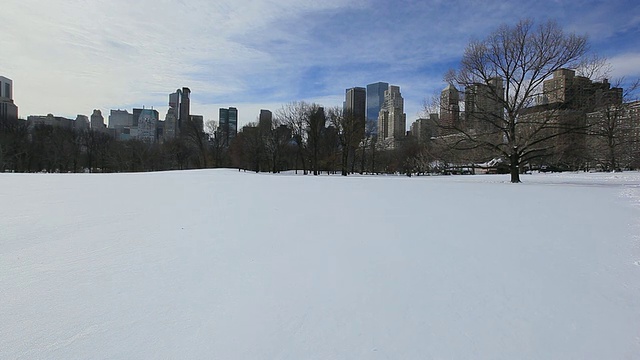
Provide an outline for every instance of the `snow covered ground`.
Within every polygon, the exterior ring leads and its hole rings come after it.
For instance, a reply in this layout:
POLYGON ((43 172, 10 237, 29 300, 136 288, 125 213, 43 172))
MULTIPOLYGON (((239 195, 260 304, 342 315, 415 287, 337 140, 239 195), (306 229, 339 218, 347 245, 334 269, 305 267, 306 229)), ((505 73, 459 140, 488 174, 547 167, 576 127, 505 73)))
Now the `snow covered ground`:
POLYGON ((130 174, 0 174, 0 359, 549 359, 640 359, 640 173, 523 175, 523 184, 509 184, 507 175, 435 177, 356 177, 253 174, 227 170, 201 171, 130 174))

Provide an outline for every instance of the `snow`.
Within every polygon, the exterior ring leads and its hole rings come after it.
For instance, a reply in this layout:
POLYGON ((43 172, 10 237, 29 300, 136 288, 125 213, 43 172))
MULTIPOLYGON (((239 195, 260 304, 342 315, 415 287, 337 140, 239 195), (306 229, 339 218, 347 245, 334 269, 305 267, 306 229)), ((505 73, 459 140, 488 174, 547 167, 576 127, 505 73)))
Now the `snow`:
POLYGON ((508 184, 508 175, 419 177, 381 176, 317 176, 253 174, 229 170, 127 174, 0 174, 0 359, 170 359, 640 359, 640 173, 523 175, 523 184, 508 184))

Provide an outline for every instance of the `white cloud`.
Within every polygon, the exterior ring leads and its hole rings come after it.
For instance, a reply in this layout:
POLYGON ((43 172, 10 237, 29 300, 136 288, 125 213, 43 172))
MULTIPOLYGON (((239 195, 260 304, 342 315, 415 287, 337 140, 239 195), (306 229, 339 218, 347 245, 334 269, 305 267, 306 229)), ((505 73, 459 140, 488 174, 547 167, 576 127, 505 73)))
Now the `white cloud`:
POLYGON ((294 17, 303 12, 337 8, 344 5, 345 1, 332 1, 313 4, 300 4, 294 1, 279 2, 201 1, 178 2, 172 1, 61 1, 10 0, 8 4, 4 3, 0 18, 3 28, 12 29, 0 50, 1 68, 4 75, 13 78, 17 102, 23 114, 55 112, 66 116, 81 112, 88 113, 94 108, 137 106, 166 103, 166 95, 158 99, 157 94, 166 94, 181 86, 189 86, 194 90, 216 96, 233 93, 240 93, 248 88, 247 77, 260 77, 262 73, 279 67, 268 53, 250 48, 233 39, 256 28, 265 28, 285 17, 294 17))
POLYGON ((612 77, 616 78, 629 77, 640 77, 640 52, 630 52, 617 55, 609 59, 612 67, 612 77))

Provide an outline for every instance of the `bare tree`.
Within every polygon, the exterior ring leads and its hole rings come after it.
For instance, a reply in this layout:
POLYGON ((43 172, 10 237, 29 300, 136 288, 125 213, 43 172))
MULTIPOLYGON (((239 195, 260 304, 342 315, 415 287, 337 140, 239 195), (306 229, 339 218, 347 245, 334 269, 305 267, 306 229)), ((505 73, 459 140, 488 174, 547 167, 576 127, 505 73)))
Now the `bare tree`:
POLYGON ((360 159, 361 163, 360 168, 360 174, 362 174, 366 171, 367 157, 367 153, 369 153, 370 163, 371 164, 370 171, 372 173, 376 170, 374 169, 375 163, 375 145, 377 138, 375 134, 376 124, 367 120, 365 123, 364 135, 360 144, 360 148, 361 154, 360 159))
POLYGON ((307 175, 306 153, 307 137, 306 126, 307 122, 306 115, 308 104, 304 102, 292 102, 285 105, 280 109, 276 111, 275 116, 278 122, 286 125, 291 131, 292 138, 296 145, 295 170, 297 174, 298 168, 298 162, 300 159, 303 169, 303 173, 307 175))
POLYGON ((365 125, 363 119, 359 119, 356 115, 348 111, 345 113, 341 107, 334 107, 328 110, 328 115, 331 125, 336 129, 341 153, 341 173, 343 176, 347 176, 349 172, 349 160, 351 160, 353 166, 355 161, 355 153, 357 148, 364 136, 365 125))
POLYGON ((303 118, 305 122, 305 130, 308 136, 306 136, 311 159, 311 164, 314 175, 319 175, 321 170, 320 167, 320 160, 321 150, 323 146, 323 138, 326 128, 326 118, 324 108, 317 104, 314 103, 307 106, 307 110, 304 114, 303 118))
POLYGON ((478 133, 458 125, 454 125, 459 140, 458 145, 469 148, 484 147, 496 152, 509 159, 510 164, 511 182, 520 182, 520 166, 523 160, 539 151, 540 144, 569 130, 558 125, 555 116, 530 117, 525 124, 520 120, 524 110, 533 104, 544 81, 550 77, 556 70, 567 67, 576 68, 586 53, 587 47, 586 37, 573 34, 566 34, 557 23, 551 21, 535 26, 531 20, 524 20, 514 25, 502 25, 485 39, 480 41, 473 41, 468 45, 462 58, 459 70, 450 72, 445 79, 451 83, 456 83, 464 87, 481 84, 487 92, 486 96, 499 105, 502 111, 498 112, 485 112, 479 117, 485 131, 478 133), (497 82, 502 82, 502 86, 494 86, 497 82), (554 127, 554 131, 545 131, 554 127))
POLYGON ((601 56, 597 54, 592 54, 588 56, 584 56, 578 64, 576 68, 576 74, 590 79, 601 80, 608 78, 608 77, 612 71, 611 65, 606 58, 601 56))
POLYGON ((280 119, 276 118, 273 122, 273 128, 264 134, 264 143, 266 156, 269 160, 269 166, 274 174, 282 170, 281 162, 286 149, 290 142, 292 137, 290 129, 284 124, 282 124, 280 119))
POLYGON ((32 154, 30 154, 29 137, 28 127, 26 121, 22 120, 4 118, 0 117, 0 172, 9 169, 15 171, 21 171, 28 170, 28 160, 32 154))
POLYGON ((241 129, 234 141, 238 142, 238 145, 231 148, 240 153, 236 156, 237 166, 243 169, 257 172, 261 172, 261 165, 264 154, 264 138, 257 123, 249 123, 241 129))
POLYGON ((185 144, 193 149, 193 158, 196 168, 205 168, 209 166, 208 151, 208 136, 204 131, 202 123, 199 123, 193 119, 188 119, 183 122, 180 135, 180 139, 185 142, 185 144))

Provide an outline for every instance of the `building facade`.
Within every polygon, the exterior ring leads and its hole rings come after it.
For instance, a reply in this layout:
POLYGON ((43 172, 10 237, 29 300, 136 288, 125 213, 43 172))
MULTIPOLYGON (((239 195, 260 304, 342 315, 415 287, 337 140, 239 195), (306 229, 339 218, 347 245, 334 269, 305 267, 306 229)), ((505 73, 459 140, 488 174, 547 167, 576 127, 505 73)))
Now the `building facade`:
POLYGON ((85 115, 78 114, 75 120, 74 127, 77 130, 84 131, 88 131, 90 128, 90 123, 89 118, 85 115))
POLYGON ((121 110, 110 110, 110 112, 108 124, 108 128, 112 130, 117 140, 127 140, 131 139, 131 131, 133 127, 133 115, 126 110, 121 110))
POLYGON ((190 120, 190 96, 191 92, 188 87, 183 87, 180 98, 180 105, 178 115, 179 113, 178 120, 178 134, 181 129, 184 122, 190 120))
POLYGON ((455 132, 455 128, 460 126, 460 110, 459 106, 460 96, 458 89, 453 84, 449 84, 441 93, 440 100, 440 112, 439 116, 442 129, 442 135, 447 135, 455 132))
POLYGON ((378 141, 386 147, 394 148, 397 141, 405 137, 406 133, 406 115, 404 112, 404 100, 401 95, 399 87, 391 85, 385 92, 384 101, 383 105, 379 113, 378 120, 378 141))
POLYGON ((464 102, 465 104, 464 114, 465 128, 469 129, 478 134, 485 134, 499 132, 504 120, 504 103, 505 97, 503 80, 499 78, 491 78, 487 84, 481 83, 476 83, 466 86, 464 102))
POLYGON ((587 114, 587 127, 589 135, 587 140, 588 158, 591 163, 591 167, 607 170, 636 169, 640 168, 640 101, 636 101, 617 105, 604 106, 593 112, 587 114))
POLYGON ((66 117, 54 116, 53 114, 49 114, 45 116, 39 115, 32 115, 28 116, 27 120, 27 124, 30 130, 39 125, 43 125, 56 127, 60 127, 68 129, 74 129, 83 130, 88 128, 88 121, 86 116, 79 115, 78 118, 80 118, 80 122, 76 123, 75 119, 64 118, 66 117))
POLYGON ((146 109, 134 109, 134 123, 135 125, 133 130, 135 130, 133 137, 150 144, 155 143, 156 141, 158 122, 159 115, 157 111, 153 109, 146 109))
POLYGON ((428 141, 433 138, 438 136, 439 132, 438 133, 439 114, 431 113, 428 118, 421 118, 416 120, 411 126, 410 130, 412 136, 423 142, 428 141))
POLYGON ((612 87, 607 79, 600 81, 595 81, 583 76, 577 76, 574 70, 568 69, 558 69, 553 74, 553 78, 543 81, 543 92, 539 99, 540 105, 555 104, 561 104, 564 108, 578 110, 593 111, 596 107, 621 104, 623 99, 623 88, 612 87))

